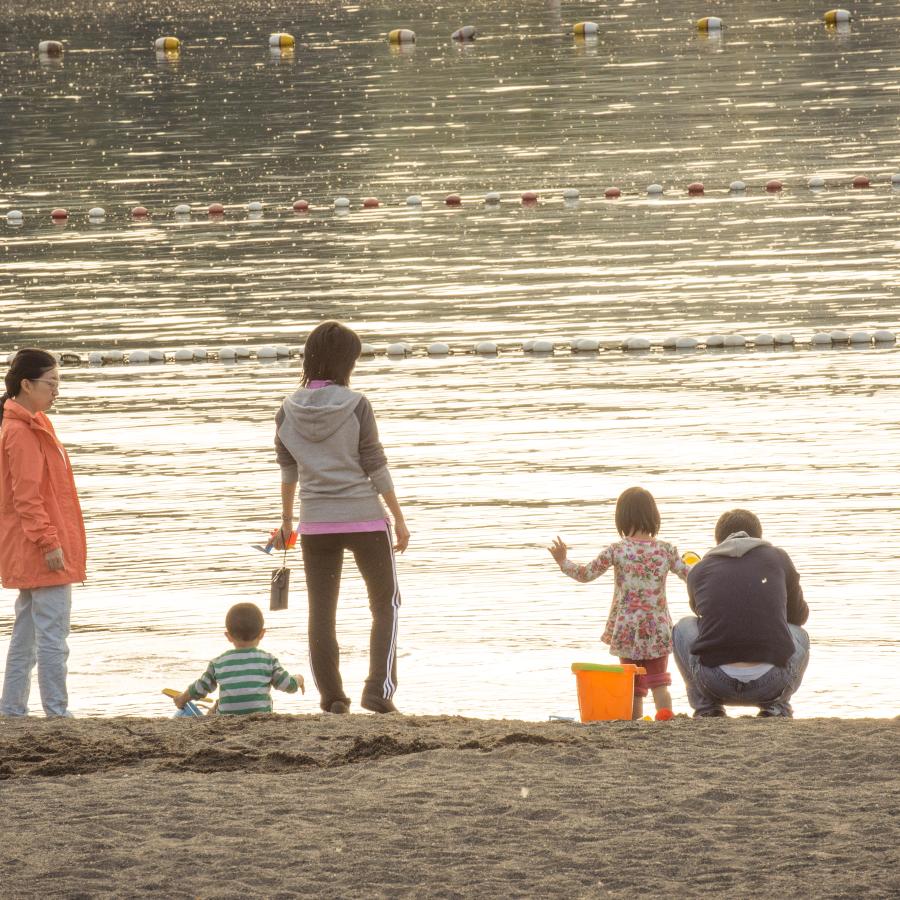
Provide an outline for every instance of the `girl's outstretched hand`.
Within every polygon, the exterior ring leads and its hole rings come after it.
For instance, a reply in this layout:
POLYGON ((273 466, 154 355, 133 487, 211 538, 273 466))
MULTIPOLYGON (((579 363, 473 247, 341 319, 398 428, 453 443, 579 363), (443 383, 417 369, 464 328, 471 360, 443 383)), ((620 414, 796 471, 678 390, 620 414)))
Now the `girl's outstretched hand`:
POLYGON ((567 559, 567 546, 558 535, 548 549, 550 553, 559 566, 567 559))

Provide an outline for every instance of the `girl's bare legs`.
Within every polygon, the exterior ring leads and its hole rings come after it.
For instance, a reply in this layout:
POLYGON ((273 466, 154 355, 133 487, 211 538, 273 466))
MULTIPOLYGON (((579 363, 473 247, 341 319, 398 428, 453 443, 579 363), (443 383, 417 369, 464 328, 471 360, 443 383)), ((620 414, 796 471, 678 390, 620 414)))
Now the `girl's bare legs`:
POLYGON ((659 686, 651 689, 656 710, 667 709, 672 710, 672 700, 671 695, 667 686, 659 686))
POLYGON ((632 720, 638 720, 643 718, 643 699, 641 696, 635 695, 633 699, 632 720))

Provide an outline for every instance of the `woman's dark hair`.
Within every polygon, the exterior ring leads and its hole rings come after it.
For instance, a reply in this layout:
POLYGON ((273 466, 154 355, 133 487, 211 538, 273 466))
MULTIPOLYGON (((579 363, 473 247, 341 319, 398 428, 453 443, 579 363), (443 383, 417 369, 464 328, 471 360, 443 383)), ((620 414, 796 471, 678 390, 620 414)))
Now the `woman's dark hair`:
POLYGON ((23 380, 36 380, 40 378, 46 373, 56 368, 58 364, 56 358, 51 354, 43 350, 32 348, 23 348, 16 353, 5 376, 5 393, 0 396, 0 422, 3 416, 3 406, 7 399, 17 397, 21 390, 21 384, 23 380))
POLYGON ((640 487, 631 487, 623 492, 619 497, 616 504, 615 517, 616 528, 620 536, 626 537, 634 533, 643 532, 654 536, 659 532, 661 523, 660 515, 653 496, 646 490, 640 487))
POLYGON ((226 629, 231 636, 240 641, 252 641, 260 635, 264 627, 264 617, 259 607, 252 603, 245 602, 231 606, 226 615, 226 629))
POLYGON ((756 515, 749 510, 737 508, 729 511, 721 515, 715 526, 715 539, 717 544, 721 543, 730 535, 736 532, 745 532, 751 537, 762 538, 762 529, 760 521, 756 515))
POLYGON ((355 364, 361 353, 362 347, 360 339, 353 330, 336 321, 325 321, 318 325, 307 338, 304 351, 302 383, 304 387, 314 380, 328 380, 340 385, 347 386, 355 364))

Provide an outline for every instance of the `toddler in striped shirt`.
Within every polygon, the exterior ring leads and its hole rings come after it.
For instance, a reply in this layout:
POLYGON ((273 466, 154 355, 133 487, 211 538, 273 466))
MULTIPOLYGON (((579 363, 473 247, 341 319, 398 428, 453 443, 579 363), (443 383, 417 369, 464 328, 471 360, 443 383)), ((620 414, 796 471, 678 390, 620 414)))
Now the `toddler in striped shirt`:
POLYGON ((202 699, 219 687, 218 713, 232 715, 259 713, 271 713, 273 709, 270 690, 272 686, 287 693, 304 692, 303 676, 291 676, 272 655, 257 647, 265 633, 263 613, 254 603, 239 603, 230 608, 226 616, 226 636, 235 648, 225 652, 211 662, 202 676, 174 699, 175 705, 181 710, 189 700, 202 699))

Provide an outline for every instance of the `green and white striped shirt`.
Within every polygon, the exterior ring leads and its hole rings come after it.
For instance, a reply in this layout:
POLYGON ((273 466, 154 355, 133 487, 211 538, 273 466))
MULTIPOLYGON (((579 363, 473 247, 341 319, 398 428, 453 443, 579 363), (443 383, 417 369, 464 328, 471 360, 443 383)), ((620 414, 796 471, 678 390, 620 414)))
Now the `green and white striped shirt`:
POLYGON ((270 691, 270 685, 289 694, 298 691, 298 681, 281 667, 277 659, 266 651, 256 648, 230 649, 212 661, 203 675, 188 688, 191 699, 201 699, 219 687, 218 714, 233 714, 271 713, 273 709, 270 691))

